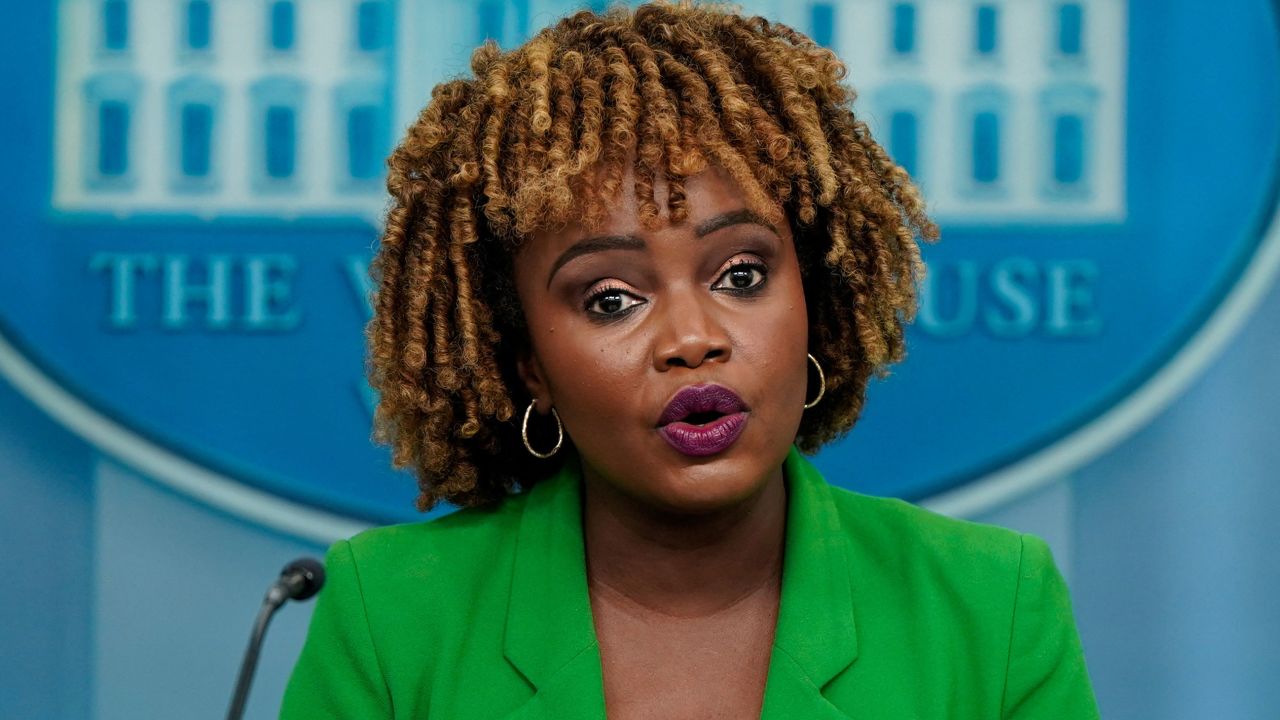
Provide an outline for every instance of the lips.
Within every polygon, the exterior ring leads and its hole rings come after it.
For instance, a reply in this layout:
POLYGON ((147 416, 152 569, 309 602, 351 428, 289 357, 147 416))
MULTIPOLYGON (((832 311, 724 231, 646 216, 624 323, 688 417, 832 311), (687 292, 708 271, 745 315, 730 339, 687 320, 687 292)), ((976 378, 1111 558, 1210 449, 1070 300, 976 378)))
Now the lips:
POLYGON ((734 443, 744 428, 748 414, 746 405, 736 393, 721 385, 708 384, 685 387, 668 403, 658 423, 659 434, 676 450, 689 456, 707 456, 723 451, 734 443))

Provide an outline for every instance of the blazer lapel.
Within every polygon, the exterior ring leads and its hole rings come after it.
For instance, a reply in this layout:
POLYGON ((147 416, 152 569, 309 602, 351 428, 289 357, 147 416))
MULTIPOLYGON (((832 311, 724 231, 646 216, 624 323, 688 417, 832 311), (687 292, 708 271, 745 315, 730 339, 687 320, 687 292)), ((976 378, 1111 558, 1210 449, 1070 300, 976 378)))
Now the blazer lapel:
POLYGON ((604 720, 605 714, 600 660, 597 646, 591 645, 572 658, 563 666, 545 679, 530 699, 504 718, 504 720, 604 720))
MULTIPOLYGON (((513 579, 503 647, 507 660, 535 687, 535 693, 505 720, 602 720, 605 716, 601 662, 590 608, 582 533, 581 478, 577 458, 570 457, 559 472, 531 489, 518 531, 513 579)), ((766 686, 762 720, 849 720, 848 710, 836 707, 821 693, 826 684, 857 660, 858 651, 847 539, 827 483, 793 445, 783 465, 788 487, 787 531, 779 614, 766 686)))
POLYGON ((788 511, 781 596, 774 646, 769 668, 762 719, 773 720, 798 717, 839 720, 850 717, 821 694, 827 683, 857 660, 858 652, 847 533, 841 522, 827 484, 816 468, 793 445, 783 465, 788 485, 788 511))
POLYGON ((605 717, 601 663, 590 610, 581 519, 581 486, 580 469, 576 457, 568 457, 560 471, 530 489, 518 531, 511 591, 504 638, 504 653, 508 661, 536 688, 534 696, 508 716, 508 720, 532 720, 544 718, 598 720, 605 717))

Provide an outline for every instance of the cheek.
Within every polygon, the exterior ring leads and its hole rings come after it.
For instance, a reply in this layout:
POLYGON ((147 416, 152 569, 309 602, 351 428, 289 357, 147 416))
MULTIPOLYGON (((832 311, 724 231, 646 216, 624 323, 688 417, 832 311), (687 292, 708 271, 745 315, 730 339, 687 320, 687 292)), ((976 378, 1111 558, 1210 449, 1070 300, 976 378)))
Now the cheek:
POLYGON ((743 351, 751 360, 759 362, 767 358, 778 360, 791 357, 797 348, 808 348, 808 322, 805 296, 798 279, 793 282, 789 279, 774 288, 774 294, 765 301, 747 309, 737 317, 736 336, 743 351))
POLYGON ((579 322, 561 322, 545 327, 537 341, 538 350, 548 382, 562 413, 589 415, 601 407, 616 407, 620 396, 630 396, 634 401, 635 380, 643 376, 645 354, 638 339, 622 338, 579 322))
POLYGON ((734 333, 734 342, 738 359, 751 368, 751 373, 760 380, 765 395, 781 405, 788 407, 794 403, 796 393, 803 393, 807 382, 805 354, 808 349, 808 321, 805 298, 801 286, 797 282, 782 289, 768 301, 738 316, 734 333))

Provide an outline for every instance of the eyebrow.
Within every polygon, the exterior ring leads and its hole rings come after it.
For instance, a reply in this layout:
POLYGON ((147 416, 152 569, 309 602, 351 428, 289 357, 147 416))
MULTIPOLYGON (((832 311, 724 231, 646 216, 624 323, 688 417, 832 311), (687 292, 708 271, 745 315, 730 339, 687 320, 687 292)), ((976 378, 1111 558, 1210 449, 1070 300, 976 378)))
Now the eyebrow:
POLYGON ((723 228, 739 224, 755 224, 765 228, 777 235, 778 231, 774 226, 762 217, 749 209, 744 208, 724 213, 711 218, 698 225, 695 230, 697 237, 702 237, 723 228))
MULTIPOLYGON (((642 250, 646 248, 646 242, 637 235, 623 234, 591 237, 578 241, 564 251, 553 263, 547 278, 548 289, 557 271, 570 261, 583 255, 612 250, 642 250)), ((777 229, 760 215, 748 209, 743 208, 720 214, 700 223, 695 229, 696 236, 700 238, 724 228, 740 224, 753 224, 761 226, 777 235, 777 229)))
POLYGON ((583 255, 611 250, 643 250, 646 246, 644 240, 634 235, 609 235, 589 238, 577 242, 564 251, 554 262, 548 276, 547 283, 548 289, 557 271, 568 262, 583 255))

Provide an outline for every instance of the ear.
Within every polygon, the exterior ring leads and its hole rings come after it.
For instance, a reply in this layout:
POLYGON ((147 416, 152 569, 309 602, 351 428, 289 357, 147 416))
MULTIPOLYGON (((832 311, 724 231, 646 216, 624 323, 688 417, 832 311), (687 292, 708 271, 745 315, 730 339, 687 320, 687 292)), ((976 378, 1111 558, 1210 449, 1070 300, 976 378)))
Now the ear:
POLYGON ((535 353, 528 348, 519 353, 516 363, 518 375, 532 398, 536 400, 536 411, 543 416, 549 414, 553 405, 553 401, 543 368, 535 353))

